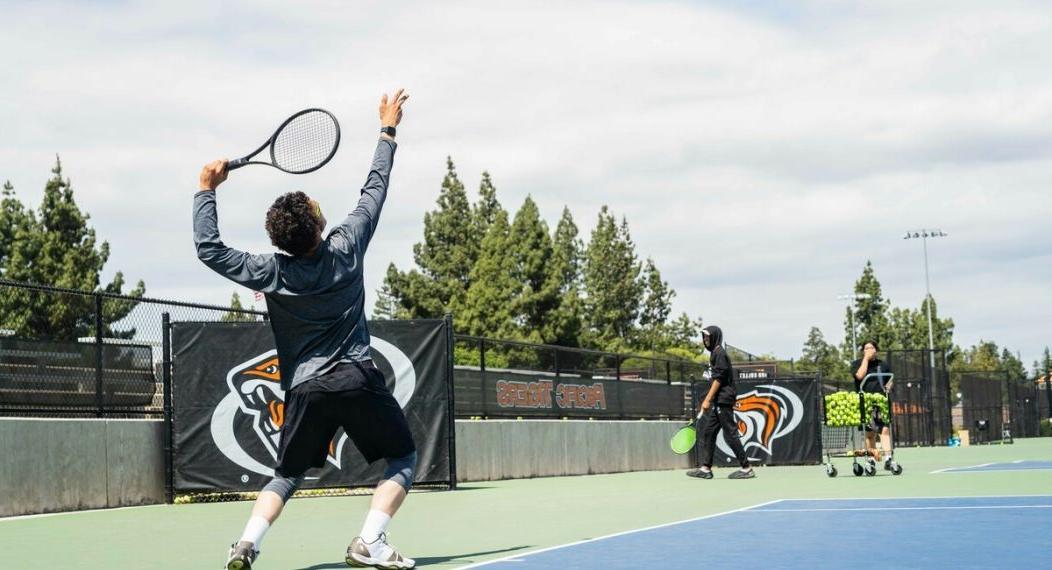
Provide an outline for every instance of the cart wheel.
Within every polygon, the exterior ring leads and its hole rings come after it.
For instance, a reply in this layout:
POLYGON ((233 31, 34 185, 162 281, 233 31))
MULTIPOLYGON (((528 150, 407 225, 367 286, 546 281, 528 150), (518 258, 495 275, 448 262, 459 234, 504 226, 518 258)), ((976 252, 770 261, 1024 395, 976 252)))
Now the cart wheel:
POLYGON ((893 468, 892 473, 897 476, 902 474, 903 470, 903 469, 900 465, 896 464, 893 468))
POLYGON ((864 469, 866 476, 875 476, 876 472, 876 470, 875 466, 867 464, 864 469))
POLYGON ((857 476, 861 476, 863 473, 863 466, 857 463, 853 463, 852 468, 853 473, 857 478, 857 476))
POLYGON ((826 472, 828 477, 833 478, 837 476, 838 472, 835 466, 831 465, 827 466, 826 472))

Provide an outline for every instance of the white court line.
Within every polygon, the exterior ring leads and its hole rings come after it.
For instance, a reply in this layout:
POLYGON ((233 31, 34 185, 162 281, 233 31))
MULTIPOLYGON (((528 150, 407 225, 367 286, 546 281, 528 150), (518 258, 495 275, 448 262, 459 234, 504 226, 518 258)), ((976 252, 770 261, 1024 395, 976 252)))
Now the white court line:
POLYGON ((767 509, 744 511, 751 513, 771 513, 794 512, 846 512, 869 511, 904 511, 927 510, 963 510, 986 509, 1027 509, 1031 508, 1042 509, 1052 509, 1052 504, 1047 505, 1000 505, 978 506, 939 506, 917 507, 857 507, 835 508, 789 509, 767 509))
POLYGON ((775 500, 737 509, 689 519, 642 528, 625 531, 550 547, 500 558, 458 567, 458 570, 465 570, 502 562, 524 562, 522 558, 546 552, 621 536, 703 520, 728 515, 775 504, 783 501, 783 499, 775 500))
POLYGON ((12 516, 4 517, 0 517, 0 523, 23 520, 61 516, 74 515, 120 511, 134 509, 145 509, 174 506, 166 504, 156 504, 152 505, 144 505, 94 509, 67 511, 12 516))
POLYGON ((976 465, 960 467, 949 467, 942 469, 932 471, 928 474, 932 474, 948 472, 963 472, 967 470, 976 469, 989 466, 997 464, 993 462, 991 463, 987 463, 976 465))
POLYGON ((805 501, 877 501, 900 500, 941 499, 990 499, 1013 498, 1032 498, 1036 497, 1052 499, 1052 495, 1038 494, 1008 494, 1004 495, 951 496, 906 496, 884 497, 828 497, 806 498, 792 498, 782 499, 781 502, 805 501))

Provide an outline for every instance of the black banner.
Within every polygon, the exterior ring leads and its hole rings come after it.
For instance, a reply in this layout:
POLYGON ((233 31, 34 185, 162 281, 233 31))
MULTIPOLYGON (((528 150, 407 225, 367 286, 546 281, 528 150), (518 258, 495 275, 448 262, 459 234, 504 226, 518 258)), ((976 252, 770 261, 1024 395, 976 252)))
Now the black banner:
POLYGON ((617 380, 605 378, 587 378, 575 375, 556 375, 537 372, 491 369, 483 371, 473 367, 457 366, 454 373, 457 401, 456 414, 460 416, 555 418, 681 418, 685 417, 689 396, 689 385, 649 380, 617 380))
MULTIPOLYGON (((763 380, 737 380, 736 385, 738 395, 735 410, 735 416, 738 422, 738 433, 750 461, 755 464, 777 465, 796 464, 818 464, 822 460, 820 437, 821 422, 818 411, 819 386, 815 378, 802 378, 784 379, 772 378, 763 380)), ((715 465, 737 465, 732 452, 720 433, 714 460, 715 465)), ((698 384, 699 394, 702 398, 708 384, 698 384)), ((698 451, 701 446, 701 434, 699 434, 698 451)))
MULTIPOLYGON (((172 324, 173 381, 174 483, 176 491, 257 491, 272 477, 281 427, 284 420, 284 391, 279 387, 280 369, 268 323, 199 323, 172 324)), ((389 388, 404 410, 417 446, 418 462, 417 483, 451 483, 452 445, 449 393, 449 368, 450 348, 446 321, 437 320, 370 322, 374 365, 384 373, 389 388)), ((369 466, 341 428, 330 445, 330 453, 325 467, 309 471, 304 487, 339 487, 377 484, 382 475, 383 461, 369 466)))

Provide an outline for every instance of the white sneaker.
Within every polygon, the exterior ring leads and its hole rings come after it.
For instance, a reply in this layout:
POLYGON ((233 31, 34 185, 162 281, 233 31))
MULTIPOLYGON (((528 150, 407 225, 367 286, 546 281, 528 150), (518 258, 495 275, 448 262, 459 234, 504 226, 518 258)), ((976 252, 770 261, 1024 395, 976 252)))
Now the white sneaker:
POLYGON ((382 533, 374 542, 366 543, 360 536, 354 538, 347 549, 345 561, 351 567, 372 567, 385 570, 401 570, 415 568, 415 561, 399 554, 392 546, 387 543, 386 533, 382 533))

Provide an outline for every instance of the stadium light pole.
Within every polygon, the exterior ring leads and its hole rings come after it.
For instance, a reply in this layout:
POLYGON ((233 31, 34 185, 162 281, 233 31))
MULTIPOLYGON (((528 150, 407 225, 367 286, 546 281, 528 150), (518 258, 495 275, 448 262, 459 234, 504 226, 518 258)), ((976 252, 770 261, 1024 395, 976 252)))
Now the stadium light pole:
MULTIPOLYGON (((857 350, 857 342, 855 332, 855 326, 853 320, 853 309, 849 303, 849 325, 851 330, 852 348, 853 350, 857 350)), ((838 295, 838 300, 849 300, 854 301, 868 299, 872 297, 872 295, 864 293, 858 293, 856 294, 838 295)))
POLYGON ((928 322, 930 363, 931 370, 934 371, 935 365, 933 334, 932 315, 931 311, 932 301, 932 297, 930 291, 930 284, 928 260, 927 247, 926 243, 928 238, 933 238, 948 237, 948 235, 940 230, 934 230, 921 229, 912 232, 908 231, 903 239, 907 240, 914 239, 922 239, 924 256, 927 308, 927 318, 928 322))

